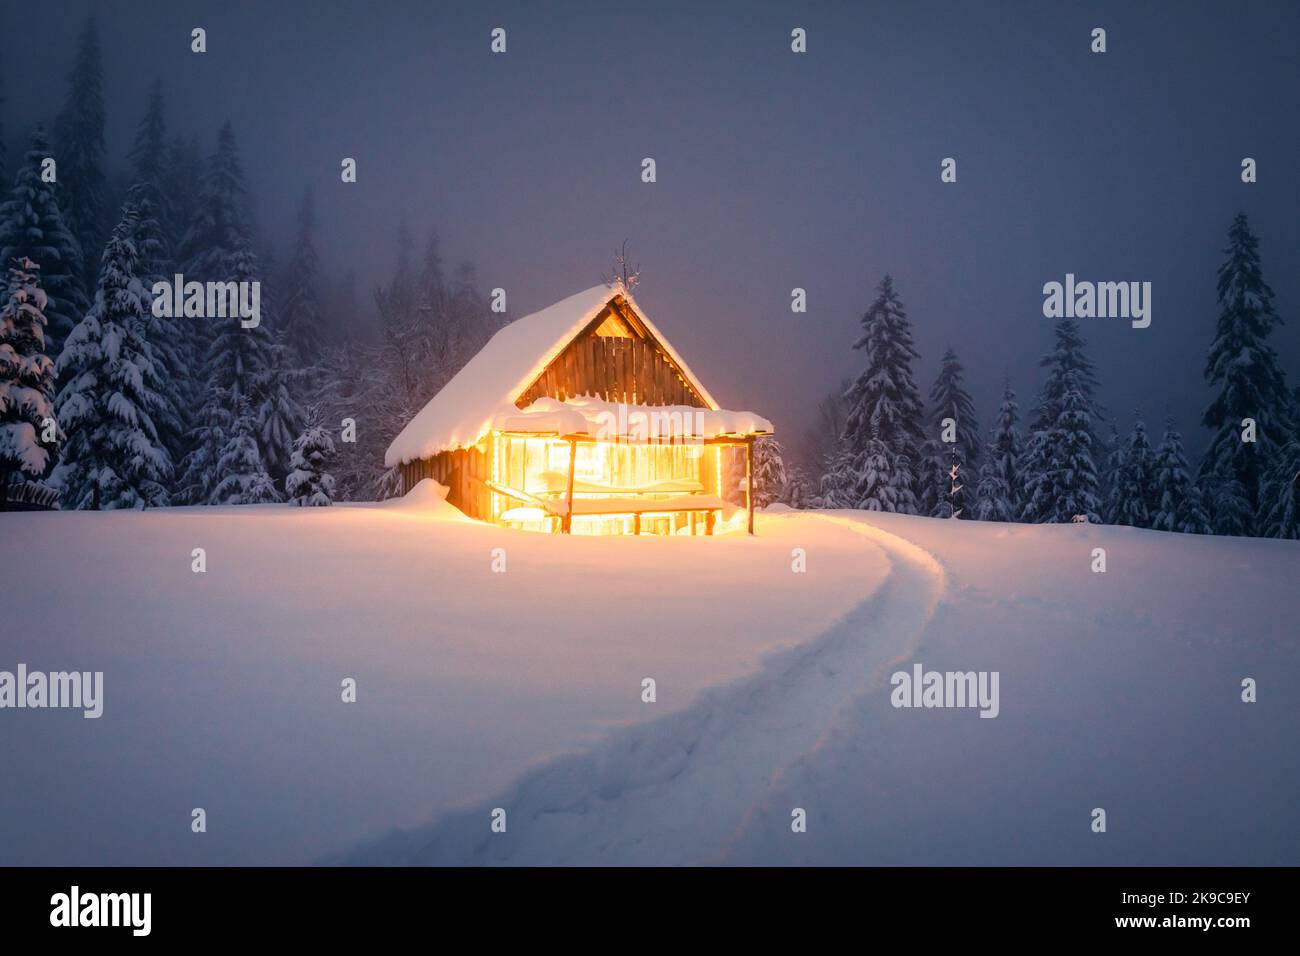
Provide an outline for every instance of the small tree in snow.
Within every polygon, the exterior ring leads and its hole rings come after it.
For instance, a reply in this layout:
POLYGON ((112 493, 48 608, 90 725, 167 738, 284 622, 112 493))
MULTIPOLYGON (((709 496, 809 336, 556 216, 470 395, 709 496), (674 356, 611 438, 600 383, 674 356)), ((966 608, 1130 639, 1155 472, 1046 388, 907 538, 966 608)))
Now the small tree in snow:
POLYGON ((333 501, 335 482, 333 477, 325 470, 335 450, 331 435, 324 427, 315 426, 309 428, 300 435, 295 442, 290 464, 291 470, 286 479, 286 490, 291 504, 301 506, 330 506, 333 501))
POLYGON ((912 474, 907 456, 892 456, 883 441, 873 439, 869 441, 863 452, 854 460, 851 474, 854 482, 849 489, 855 499, 851 507, 865 510, 904 513, 916 513, 916 501, 911 489, 911 483, 901 478, 912 474))
POLYGON ((253 504, 279 501, 274 484, 265 467, 255 436, 255 423, 247 402, 240 400, 233 415, 228 438, 217 462, 217 473, 223 476, 212 493, 211 504, 253 504))
POLYGON ((1017 510, 1012 500, 1010 488, 1004 476, 997 457, 990 453, 981 465, 976 493, 975 518, 982 521, 1014 521, 1017 516, 1017 510))
POLYGON ((1159 505, 1155 476, 1155 456, 1147 437, 1144 424, 1139 418, 1135 423, 1133 431, 1119 458, 1119 468, 1112 490, 1113 498, 1107 510, 1107 516, 1111 523, 1141 528, 1152 527, 1152 518, 1159 505))
POLYGON ((773 503, 784 499, 786 492, 787 474, 780 443, 774 437, 766 437, 755 440, 752 451, 754 458, 753 466, 754 480, 753 499, 756 508, 764 508, 773 503))
POLYGON ((1166 421, 1166 429, 1159 448, 1155 454, 1152 475, 1154 495, 1156 506, 1151 518, 1150 527, 1160 530, 1202 534, 1212 533, 1200 489, 1190 476, 1181 437, 1171 419, 1166 421))
POLYGON ((28 258, 14 260, 10 267, 4 303, 0 310, 0 499, 10 482, 40 478, 46 471, 60 435, 56 429, 51 436, 46 423, 54 422, 53 395, 55 372, 54 364, 45 352, 46 296, 40 285, 39 266, 28 258))
POLYGON ((1040 363, 1050 371, 1040 396, 1019 469, 1024 481, 1022 520, 1032 523, 1069 523, 1079 513, 1096 522, 1102 509, 1098 495, 1099 481, 1093 457, 1096 442, 1093 432, 1094 410, 1093 391, 1096 385, 1092 364, 1083 350, 1085 344, 1075 320, 1060 319, 1055 326, 1055 347, 1040 363))

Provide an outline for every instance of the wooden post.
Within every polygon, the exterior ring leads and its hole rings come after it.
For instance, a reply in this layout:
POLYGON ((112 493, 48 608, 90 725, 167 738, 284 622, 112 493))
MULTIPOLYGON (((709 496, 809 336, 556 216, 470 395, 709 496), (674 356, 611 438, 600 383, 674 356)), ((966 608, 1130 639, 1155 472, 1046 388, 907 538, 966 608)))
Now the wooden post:
POLYGON ((746 452, 746 504, 748 516, 748 535, 754 535, 754 505, 753 484, 754 480, 753 459, 754 437, 748 437, 745 444, 746 452))
POLYGON ((563 533, 571 534, 573 507, 574 484, 576 464, 576 452, 577 442, 575 438, 569 441, 570 459, 567 478, 566 509, 562 524, 563 533))
POLYGON ((634 526, 633 534, 639 536, 641 533, 641 514, 638 512, 633 514, 634 526))

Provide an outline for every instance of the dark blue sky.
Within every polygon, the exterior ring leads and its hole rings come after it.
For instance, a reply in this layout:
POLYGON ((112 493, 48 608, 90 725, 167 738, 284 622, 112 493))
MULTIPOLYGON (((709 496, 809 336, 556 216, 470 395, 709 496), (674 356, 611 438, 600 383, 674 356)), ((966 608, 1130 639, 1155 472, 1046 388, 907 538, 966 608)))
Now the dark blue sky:
POLYGON ((1300 154, 1294 38, 1300 33, 1300 3, 512 3, 55 0, 0 15, 4 127, 11 169, 28 129, 56 114, 78 29, 93 9, 104 40, 110 157, 120 166, 155 76, 162 77, 171 128, 200 133, 207 153, 223 120, 233 121, 262 226, 285 259, 294 208, 305 186, 315 187, 323 262, 335 274, 355 265, 363 292, 389 273, 397 221, 405 215, 417 237, 436 224, 448 258, 476 261, 484 287, 504 286, 517 316, 596 283, 624 237, 644 270, 639 300, 723 403, 767 413, 788 438, 801 430, 823 392, 861 365, 849 348, 880 275, 891 270, 912 318, 922 359, 917 378, 927 391, 947 343, 960 354, 986 428, 1007 371, 1027 408, 1042 378, 1037 362, 1052 340, 1040 288, 1070 270, 1083 279, 1152 281, 1154 310, 1149 330, 1102 318, 1083 321, 1108 408, 1127 422, 1139 406, 1151 425, 1173 412, 1196 450, 1202 445, 1198 417, 1209 392, 1200 376, 1216 313, 1214 275, 1233 213, 1248 211, 1286 327, 1274 338, 1293 385, 1300 381, 1300 193, 1292 165, 1300 154), (359 184, 339 182, 340 157, 359 159, 359 184), (1241 157, 1259 160, 1260 182, 1240 184, 1241 157), (808 289, 809 314, 789 312, 791 287, 808 289), (189 53, 191 27, 208 29, 209 53, 189 53), (1089 53, 1091 27, 1107 28, 1109 53, 1089 53), (509 53, 489 53, 489 30, 507 28, 509 53), (791 27, 808 30, 809 53, 789 52, 791 27), (958 183, 940 183, 939 161, 958 158, 958 183), (640 159, 657 159, 658 183, 640 183, 640 159))

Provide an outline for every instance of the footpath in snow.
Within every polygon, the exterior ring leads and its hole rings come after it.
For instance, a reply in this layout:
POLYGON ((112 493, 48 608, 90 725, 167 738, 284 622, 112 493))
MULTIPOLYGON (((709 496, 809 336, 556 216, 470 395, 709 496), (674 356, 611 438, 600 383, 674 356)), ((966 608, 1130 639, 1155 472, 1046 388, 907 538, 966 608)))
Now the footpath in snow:
POLYGON ((1299 863, 1300 723, 1300 648, 1295 627, 1300 550, 1293 542, 1209 538, 1096 526, 1020 526, 858 513, 766 517, 759 530, 771 534, 783 521, 849 524, 888 555, 892 571, 885 585, 817 639, 770 661, 758 675, 710 691, 684 712, 617 733, 596 749, 539 766, 490 801, 355 849, 340 859, 353 863, 500 864, 1094 864, 1162 865, 1291 864, 1299 863), (997 671, 1001 676, 999 716, 982 720, 974 708, 904 709, 890 706, 889 672, 915 664, 942 671, 997 671), (1263 695, 1253 705, 1240 699, 1243 678, 1256 679, 1263 695), (491 811, 499 806, 507 813, 506 833, 490 832, 491 811), (1109 552, 1106 573, 1092 571, 1097 546, 1109 552), (1107 811, 1107 832, 1091 830, 1096 807, 1107 811), (806 813, 807 832, 792 832, 792 810, 806 813))
POLYGON ((759 675, 708 692, 685 711, 619 732, 607 743, 586 754, 562 758, 533 771, 499 799, 451 816, 424 829, 397 833, 348 855, 346 862, 370 864, 666 864, 705 863, 723 860, 732 843, 743 839, 752 813, 789 766, 817 751, 842 708, 865 690, 883 687, 893 666, 909 657, 945 588, 945 572, 930 553, 890 533, 841 518, 806 515, 795 519, 767 518, 765 529, 782 520, 832 522, 851 529, 886 552, 891 572, 883 587, 819 638, 770 660, 759 675), (497 806, 506 811, 506 832, 491 833, 486 823, 497 806))

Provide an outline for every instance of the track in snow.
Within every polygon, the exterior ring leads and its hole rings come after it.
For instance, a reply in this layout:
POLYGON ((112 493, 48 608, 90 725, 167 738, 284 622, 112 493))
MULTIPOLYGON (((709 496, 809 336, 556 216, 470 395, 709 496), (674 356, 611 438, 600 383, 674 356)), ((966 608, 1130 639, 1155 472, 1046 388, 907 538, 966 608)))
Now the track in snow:
POLYGON ((741 838, 782 770, 816 751, 844 705, 869 688, 883 688, 891 666, 908 659, 946 589, 946 574, 934 556, 908 541, 858 520, 819 515, 813 517, 852 528, 886 553, 892 568, 882 588, 819 638, 772 658, 756 676, 708 692, 684 711, 621 731, 591 752, 554 759, 527 773, 506 794, 477 808, 448 814, 427 827, 394 834, 350 852, 343 861, 362 864, 661 865, 725 862, 728 847, 741 838), (489 826, 493 807, 506 809, 507 832, 492 833, 489 826))

